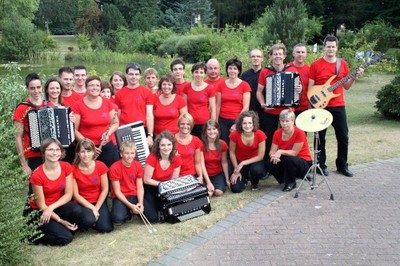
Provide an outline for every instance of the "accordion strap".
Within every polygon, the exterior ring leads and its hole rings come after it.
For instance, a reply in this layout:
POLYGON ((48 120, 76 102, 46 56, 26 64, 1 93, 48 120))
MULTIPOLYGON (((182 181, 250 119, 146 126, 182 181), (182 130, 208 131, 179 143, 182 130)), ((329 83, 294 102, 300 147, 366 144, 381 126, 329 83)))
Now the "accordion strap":
POLYGON ((335 75, 338 76, 339 74, 340 69, 341 65, 341 58, 337 58, 336 65, 336 71, 335 75))
POLYGON ((288 67, 289 69, 290 65, 285 65, 281 71, 278 71, 274 66, 270 65, 269 65, 264 68, 266 68, 275 72, 275 73, 284 72, 288 67))

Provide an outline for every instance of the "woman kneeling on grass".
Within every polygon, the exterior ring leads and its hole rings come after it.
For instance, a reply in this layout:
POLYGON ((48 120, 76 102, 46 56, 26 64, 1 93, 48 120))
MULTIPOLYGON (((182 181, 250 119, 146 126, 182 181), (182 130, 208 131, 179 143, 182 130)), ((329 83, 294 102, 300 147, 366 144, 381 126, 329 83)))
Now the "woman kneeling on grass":
POLYGON ((259 119, 257 114, 253 111, 242 112, 236 121, 236 130, 231 133, 229 137, 230 138, 229 151, 230 157, 234 170, 231 176, 231 189, 233 193, 239 193, 243 191, 248 180, 250 180, 252 190, 257 190, 260 177, 264 176, 264 163, 263 159, 265 154, 266 141, 267 137, 259 128, 259 119))
POLYGON ((124 222, 132 217, 132 214, 138 214, 144 210, 143 205, 144 190, 143 185, 143 168, 140 162, 135 160, 137 150, 134 142, 130 141, 123 141, 120 147, 120 154, 122 159, 114 163, 109 170, 109 178, 111 182, 111 194, 113 201, 111 212, 111 215, 114 225, 120 225, 124 222))
POLYGON ((151 222, 159 222, 159 211, 161 211, 162 205, 161 199, 159 196, 158 186, 160 182, 167 181, 179 177, 180 168, 182 164, 182 160, 180 156, 176 154, 176 150, 175 146, 176 140, 170 131, 162 131, 156 138, 152 147, 152 151, 146 160, 146 164, 144 172, 144 204, 145 208, 144 213, 151 222))
POLYGON ((73 176, 74 178, 74 198, 78 204, 82 207, 82 213, 81 218, 78 224, 81 229, 86 230, 93 227, 96 230, 103 233, 113 231, 113 226, 111 220, 111 216, 108 208, 106 199, 108 194, 109 188, 108 180, 107 176, 108 168, 103 162, 95 160, 96 154, 96 148, 94 144, 91 140, 84 138, 76 145, 76 154, 74 164, 73 176))
POLYGON ((203 127, 202 133, 202 137, 203 145, 201 149, 203 154, 202 159, 203 175, 206 180, 210 180, 213 186, 212 190, 209 189, 210 196, 221 196, 225 191, 226 185, 230 186, 229 174, 228 169, 228 161, 227 156, 228 146, 225 141, 220 139, 220 129, 219 125, 217 121, 213 119, 208 119, 203 127))
POLYGON ((29 207, 24 214, 27 215, 35 211, 28 224, 37 223, 41 224, 38 228, 41 232, 43 236, 33 236, 30 240, 35 244, 64 245, 70 243, 73 239, 73 232, 78 228, 75 223, 79 220, 81 209, 76 205, 71 202, 73 191, 72 166, 66 162, 60 161, 63 152, 63 148, 59 141, 52 138, 48 138, 43 141, 40 149, 43 157, 44 163, 35 170, 30 178, 30 182, 32 186, 33 194, 29 202, 29 207))

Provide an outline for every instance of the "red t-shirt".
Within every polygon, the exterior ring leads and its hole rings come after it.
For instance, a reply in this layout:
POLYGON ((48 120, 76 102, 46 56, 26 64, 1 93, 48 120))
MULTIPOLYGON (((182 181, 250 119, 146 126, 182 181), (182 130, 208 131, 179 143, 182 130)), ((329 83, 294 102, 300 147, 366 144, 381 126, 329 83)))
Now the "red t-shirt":
MULTIPOLYGON (((32 174, 30 178, 30 183, 34 185, 40 186, 42 187, 46 206, 48 206, 54 203, 60 199, 64 194, 66 183, 66 177, 72 172, 72 168, 70 164, 61 160, 59 163, 61 168, 61 172, 59 177, 55 180, 50 180, 46 175, 43 168, 43 164, 38 167, 32 174)), ((29 203, 31 208, 38 209, 38 207, 32 196, 29 203)))
POLYGON ((235 155, 238 161, 240 162, 249 159, 258 155, 258 150, 259 144, 267 139, 267 136, 260 130, 255 131, 254 134, 254 139, 253 144, 249 146, 244 144, 241 137, 241 133, 235 130, 229 136, 230 140, 236 143, 236 148, 235 155))
POLYGON ((281 128, 275 131, 273 136, 272 143, 278 145, 279 149, 286 150, 292 150, 293 147, 295 143, 299 143, 303 142, 303 145, 297 156, 298 157, 303 159, 307 161, 311 161, 312 160, 308 144, 308 141, 305 133, 301 130, 295 126, 294 127, 294 132, 290 139, 286 141, 282 139, 282 132, 283 130, 281 128))
POLYGON ((301 79, 303 88, 300 96, 300 106, 295 110, 298 111, 303 110, 307 110, 308 108, 308 100, 307 95, 309 79, 309 75, 310 67, 306 64, 305 64, 301 67, 296 67, 291 61, 290 66, 294 67, 299 74, 301 79))
POLYGON ((178 127, 177 123, 180 115, 180 109, 186 106, 185 101, 182 96, 175 94, 175 98, 171 103, 167 105, 163 105, 160 101, 160 96, 155 96, 154 101, 154 134, 157 135, 164 130, 169 130, 174 134, 178 132, 178 127))
POLYGON ((187 84, 191 83, 186 81, 185 82, 178 84, 179 83, 175 83, 176 89, 176 94, 182 96, 183 94, 184 87, 188 85, 187 84))
MULTIPOLYGON (((16 108, 14 112, 13 119, 13 121, 22 123, 23 125, 24 132, 23 133, 23 145, 25 158, 41 157, 42 156, 40 151, 35 152, 30 149, 30 139, 29 130, 30 132, 27 113, 31 110, 36 108, 35 107, 27 104, 19 104, 16 108)), ((44 99, 42 103, 40 106, 36 106, 39 108, 46 106, 44 99)), ((54 105, 50 102, 46 102, 48 106, 52 106, 54 105)), ((25 102, 31 103, 29 99, 25 102)))
MULTIPOLYGON (((331 63, 327 62, 324 58, 320 58, 311 64, 309 75, 309 78, 313 80, 315 85, 322 85, 326 83, 329 78, 336 74, 336 62, 331 63)), ((343 86, 340 86, 333 91, 334 94, 340 94, 340 96, 331 99, 327 106, 330 107, 336 107, 345 106, 345 102, 343 90, 343 86)), ((340 68, 337 76, 331 83, 332 86, 334 84, 346 76, 350 73, 348 65, 346 61, 342 59, 340 68)))
POLYGON ((115 102, 121 111, 120 118, 120 125, 123 125, 139 121, 143 121, 145 127, 146 125, 146 105, 153 105, 153 95, 150 90, 140 84, 138 88, 132 89, 124 87, 116 93, 115 98, 115 102))
POLYGON ((223 171, 221 162, 222 158, 222 154, 228 150, 228 146, 225 141, 221 140, 220 141, 220 145, 221 151, 219 152, 216 150, 209 150, 208 153, 206 149, 203 145, 201 149, 202 151, 204 156, 205 164, 206 169, 209 176, 214 176, 222 172, 223 171))
POLYGON ((160 182, 167 181, 172 179, 173 171, 174 173, 175 168, 180 167, 182 164, 182 160, 180 156, 178 155, 174 156, 171 163, 169 167, 165 170, 161 168, 160 162, 155 154, 151 153, 150 153, 148 157, 147 156, 146 164, 154 168, 152 179, 160 182))
MULTIPOLYGON (((109 173, 109 181, 119 181, 120 185, 120 190, 124 196, 137 196, 137 189, 136 185, 137 179, 143 179, 143 168, 141 164, 137 161, 133 161, 130 167, 125 166, 121 159, 113 164, 110 168, 109 173)), ((112 199, 116 197, 113 187, 111 185, 111 193, 112 199)))
POLYGON ((217 88, 217 93, 221 93, 221 101, 220 112, 219 117, 226 119, 235 120, 239 115, 243 108, 243 96, 245 92, 250 94, 251 90, 250 86, 246 81, 242 81, 236 88, 228 88, 225 82, 221 83, 217 88))
MULTIPOLYGON (((261 70, 259 78, 258 83, 264 87, 263 91, 266 90, 266 79, 268 75, 274 74, 278 73, 276 71, 266 67, 261 70)), ((286 107, 275 107, 274 109, 266 110, 264 107, 263 110, 266 113, 277 115, 279 115, 283 109, 289 109, 286 107)), ((284 72, 298 72, 297 69, 292 66, 287 67, 289 68, 284 69, 284 72)))
POLYGON ((109 171, 107 167, 102 161, 95 161, 95 167, 93 172, 87 175, 82 173, 78 166, 74 164, 73 171, 73 176, 77 182, 79 193, 84 199, 91 203, 96 203, 100 195, 102 190, 101 183, 101 175, 105 174, 109 171))
POLYGON ((215 91, 212 85, 207 85, 203 90, 199 91, 194 90, 191 83, 188 83, 183 89, 183 93, 187 95, 187 103, 188 111, 193 117, 195 125, 200 125, 204 124, 207 120, 211 118, 209 106, 209 99, 213 97, 215 98, 215 91))
POLYGON ((181 167, 179 176, 192 175, 196 175, 197 173, 195 167, 195 151, 199 149, 203 146, 202 141, 197 137, 192 135, 192 139, 190 143, 186 145, 182 145, 177 140, 176 145, 176 149, 178 153, 181 157, 182 159, 182 165, 181 167))
MULTIPOLYGON (((90 109, 85 103, 83 98, 75 104, 72 108, 73 112, 80 115, 80 120, 79 131, 84 137, 89 139, 93 141, 95 145, 100 145, 102 136, 108 129, 110 125, 112 119, 109 114, 114 108, 112 102, 108 99, 102 98, 102 105, 97 109, 90 109)), ((115 136, 113 133, 110 137, 110 141, 111 139, 115 144, 115 136)))
POLYGON ((83 98, 82 95, 79 94, 73 90, 72 89, 72 94, 69 96, 62 96, 63 101, 63 105, 66 106, 70 107, 74 106, 74 104, 83 98))
POLYGON ((207 78, 205 81, 207 84, 212 85, 213 85, 215 90, 217 91, 217 87, 221 85, 219 84, 225 83, 225 78, 221 76, 216 80, 211 80, 207 78))

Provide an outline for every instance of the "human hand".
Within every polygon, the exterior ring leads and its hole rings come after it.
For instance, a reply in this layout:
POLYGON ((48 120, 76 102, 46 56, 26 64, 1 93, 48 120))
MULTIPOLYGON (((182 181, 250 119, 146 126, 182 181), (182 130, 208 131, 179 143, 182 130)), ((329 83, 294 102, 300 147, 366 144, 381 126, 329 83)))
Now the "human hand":
POLYGON ((61 224, 71 231, 75 231, 79 228, 78 227, 76 224, 72 224, 69 222, 65 220, 62 219, 58 222, 61 224))
POLYGON ((98 208, 93 208, 92 211, 95 217, 96 222, 97 222, 100 215, 97 209, 98 208))
POLYGON ((236 184, 237 180, 239 179, 241 182, 242 178, 242 177, 240 173, 238 174, 233 173, 231 177, 231 184, 236 184))
POLYGON ((47 207, 43 212, 41 216, 40 221, 43 224, 48 224, 50 221, 52 213, 53 213, 53 209, 51 207, 47 207))
POLYGON ((149 147, 150 149, 153 145, 153 137, 149 136, 147 136, 146 140, 149 147))

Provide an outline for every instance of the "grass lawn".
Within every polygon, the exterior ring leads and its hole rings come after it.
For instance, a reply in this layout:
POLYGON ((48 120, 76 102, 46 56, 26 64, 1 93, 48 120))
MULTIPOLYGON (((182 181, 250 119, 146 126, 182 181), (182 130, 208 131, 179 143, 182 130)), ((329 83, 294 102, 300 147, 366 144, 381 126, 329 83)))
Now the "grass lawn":
POLYGON ((54 35, 52 36, 53 40, 57 43, 57 51, 64 53, 66 52, 70 52, 69 47, 73 47, 74 52, 75 51, 78 51, 78 47, 75 40, 75 36, 73 35, 54 35))
MULTIPOLYGON (((92 231, 84 233, 77 233, 73 242, 67 246, 59 247, 33 246, 34 259, 33 263, 37 265, 71 265, 75 264, 84 265, 145 265, 176 245, 190 238, 219 221, 230 213, 243 207, 250 202, 266 194, 278 185, 272 176, 266 180, 261 182, 259 190, 255 192, 248 190, 240 194, 234 194, 227 192, 223 197, 211 199, 212 210, 210 214, 178 224, 154 224, 158 232, 154 234, 149 234, 144 225, 137 217, 108 234, 98 234, 92 231)), ((377 91, 394 77, 393 75, 377 74, 371 77, 359 79, 350 90, 346 92, 347 110, 350 134, 349 164, 353 165, 376 160, 398 157, 400 153, 398 142, 400 138, 399 121, 387 121, 377 115, 374 106, 376 100, 375 96, 377 91)), ((333 170, 336 151, 336 143, 332 128, 328 128, 327 140, 328 167, 333 170)))

